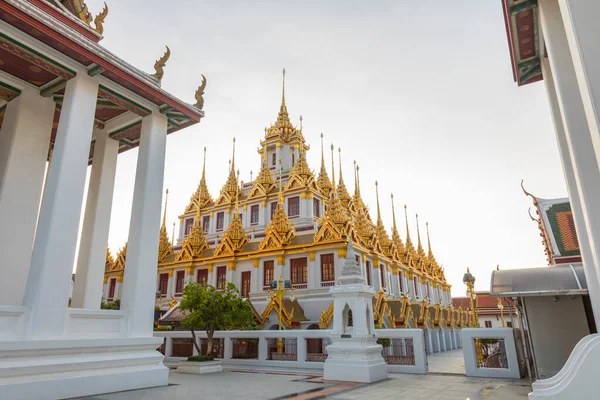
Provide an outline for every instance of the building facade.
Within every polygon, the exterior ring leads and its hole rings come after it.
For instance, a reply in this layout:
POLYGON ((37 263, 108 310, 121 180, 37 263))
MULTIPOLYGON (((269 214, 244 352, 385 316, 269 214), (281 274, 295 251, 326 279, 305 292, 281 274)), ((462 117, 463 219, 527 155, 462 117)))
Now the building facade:
MULTIPOLYGON (((227 282, 233 282, 244 297, 249 298, 266 329, 275 322, 269 318, 270 310, 277 307, 269 293, 270 282, 281 278, 291 281, 295 299, 287 309, 290 316, 292 307, 303 312, 284 321, 287 327, 306 327, 316 324, 327 325, 328 310, 332 307, 332 300, 328 294, 329 288, 337 283, 348 242, 353 242, 362 273, 368 283, 390 300, 395 299, 417 304, 436 305, 446 308, 451 305, 450 287, 429 246, 426 253, 418 231, 416 246, 412 240, 406 223, 406 240, 401 239, 394 214, 390 238, 382 220, 377 192, 377 216, 373 219, 362 199, 358 165, 354 169, 354 195, 350 194, 345 183, 341 166, 341 150, 337 149, 340 166, 335 179, 334 149, 331 145, 331 172, 326 167, 323 140, 321 135, 321 163, 318 175, 314 174, 306 161, 306 153, 310 148, 301 129, 291 123, 286 105, 285 80, 277 121, 266 130, 260 142, 260 172, 252 182, 239 183, 235 157, 235 141, 227 179, 218 196, 214 197, 208 191, 204 167, 201 180, 188 205, 180 216, 179 232, 174 244, 168 238, 165 217, 162 224, 156 276, 157 306, 166 311, 173 300, 180 299, 186 282, 203 282, 220 288, 227 282)), ((119 252, 115 260, 107 253, 104 296, 108 301, 119 298, 127 250, 126 244, 119 252)))

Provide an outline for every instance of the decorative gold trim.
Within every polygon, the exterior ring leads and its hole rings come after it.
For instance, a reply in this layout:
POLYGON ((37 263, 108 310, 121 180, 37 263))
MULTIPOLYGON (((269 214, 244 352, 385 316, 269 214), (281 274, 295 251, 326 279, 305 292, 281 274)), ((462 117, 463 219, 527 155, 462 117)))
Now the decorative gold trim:
POLYGON ((232 271, 236 271, 236 262, 228 262, 227 266, 228 268, 228 270, 232 271))
POLYGON ((314 251, 310 252, 309 253, 309 260, 312 262, 316 261, 315 260, 315 255, 316 255, 314 251))
POLYGON ((258 268, 260 263, 260 259, 258 258, 254 258, 253 261, 253 266, 254 268, 258 268))
POLYGON ((277 265, 285 265, 285 256, 281 255, 277 256, 277 265))

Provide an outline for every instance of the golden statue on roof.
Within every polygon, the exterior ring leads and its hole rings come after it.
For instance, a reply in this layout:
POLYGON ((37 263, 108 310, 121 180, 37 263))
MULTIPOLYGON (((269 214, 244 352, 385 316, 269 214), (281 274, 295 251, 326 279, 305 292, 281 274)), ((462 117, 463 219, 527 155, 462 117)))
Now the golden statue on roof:
POLYGON ((164 75, 164 68, 166 64, 169 59, 171 54, 170 50, 168 46, 166 46, 166 51, 163 56, 156 61, 154 65, 155 73, 151 76, 153 77, 160 81, 161 81, 164 75))

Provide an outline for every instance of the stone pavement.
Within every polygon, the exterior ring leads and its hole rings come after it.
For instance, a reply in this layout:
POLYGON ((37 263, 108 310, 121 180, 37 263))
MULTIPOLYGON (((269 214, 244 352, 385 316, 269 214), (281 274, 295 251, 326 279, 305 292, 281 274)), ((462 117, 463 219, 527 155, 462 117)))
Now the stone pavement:
POLYGON ((454 350, 431 354, 427 356, 429 371, 431 373, 435 373, 454 374, 465 375, 464 357, 462 348, 454 350))
POLYGON ((527 395, 530 391, 528 384, 521 381, 468 378, 464 376, 431 374, 423 376, 417 375, 390 374, 388 380, 369 385, 343 382, 323 382, 322 375, 314 372, 277 372, 265 370, 255 372, 227 370, 222 372, 205 375, 180 374, 172 370, 169 377, 170 385, 165 387, 147 389, 86 397, 78 400, 144 400, 209 399, 213 400, 244 399, 283 399, 292 398, 296 400, 326 398, 351 400, 375 398, 379 400, 399 398, 421 400, 500 400, 527 399, 527 395))

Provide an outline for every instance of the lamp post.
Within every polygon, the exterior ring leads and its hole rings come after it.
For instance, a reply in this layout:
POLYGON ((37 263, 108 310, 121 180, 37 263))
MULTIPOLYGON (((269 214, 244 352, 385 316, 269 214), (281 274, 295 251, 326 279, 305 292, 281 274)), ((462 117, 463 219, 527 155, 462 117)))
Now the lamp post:
POLYGON ((479 327, 477 316, 475 308, 475 301, 476 295, 474 292, 474 284, 476 279, 470 272, 469 268, 467 268, 467 271, 463 277, 463 282, 467 287, 467 295, 470 299, 473 317, 473 324, 475 327, 479 327))
POLYGON ((504 307, 502 303, 502 299, 500 298, 498 298, 498 304, 497 306, 500 311, 502 324, 502 328, 505 328, 505 321, 503 313, 503 309, 504 307))
MULTIPOLYGON (((282 320, 283 298, 287 292, 291 290, 293 292, 291 281, 287 280, 283 280, 281 275, 278 281, 271 281, 270 284, 271 294, 276 300, 279 303, 278 308, 278 330, 281 331, 282 329, 282 320)), ((277 353, 283 353, 283 340, 280 336, 277 340, 277 353)), ((294 297, 293 294, 289 297, 294 302, 294 297)))

